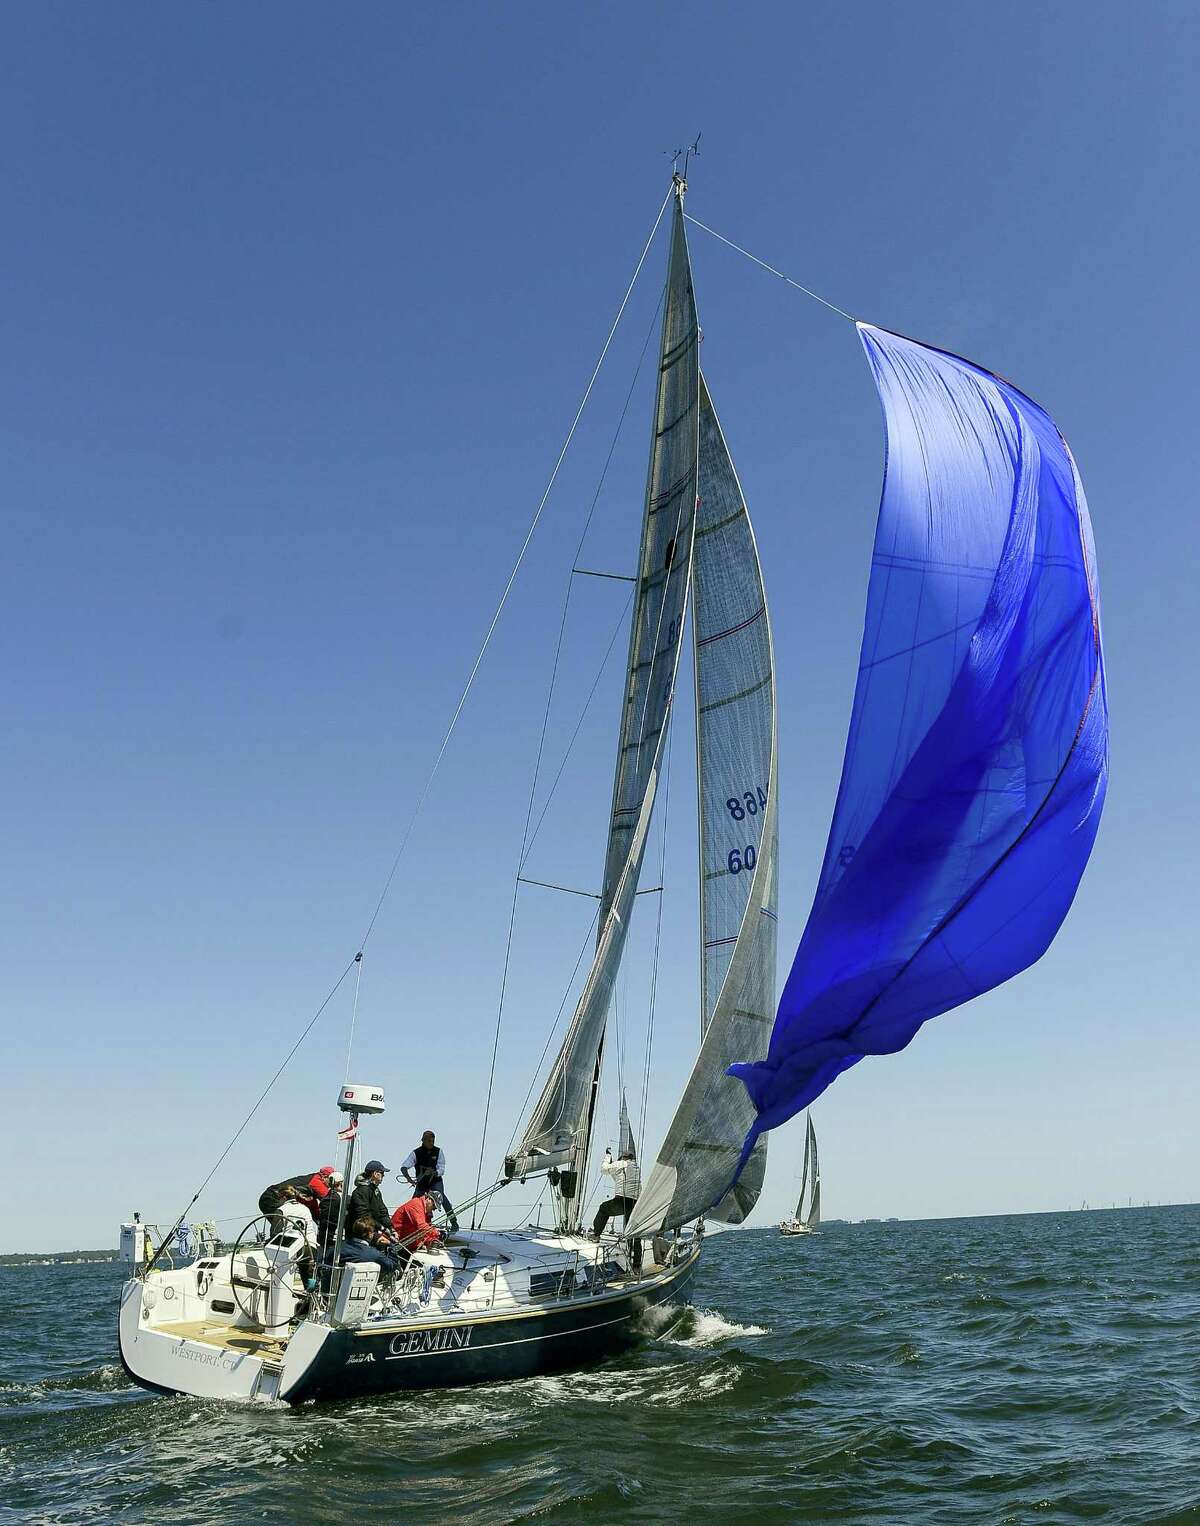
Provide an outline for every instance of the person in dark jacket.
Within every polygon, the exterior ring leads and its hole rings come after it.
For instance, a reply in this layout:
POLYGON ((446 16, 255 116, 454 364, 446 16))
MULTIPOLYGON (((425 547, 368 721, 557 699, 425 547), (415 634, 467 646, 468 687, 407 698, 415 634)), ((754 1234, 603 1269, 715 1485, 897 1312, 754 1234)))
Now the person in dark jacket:
POLYGON ((338 1219, 341 1211, 343 1179, 341 1173, 333 1171, 326 1180, 328 1190, 318 1209, 317 1230, 318 1245, 321 1259, 325 1259, 331 1255, 336 1237, 338 1219))
POLYGON ((348 1202, 346 1218, 351 1225, 365 1220, 374 1227, 372 1242, 382 1234, 389 1241, 394 1238, 391 1223, 391 1215, 381 1195, 380 1186, 388 1169, 378 1160, 367 1161, 362 1174, 358 1179, 348 1202))
POLYGON ((260 1196, 258 1205, 259 1211, 270 1219, 270 1230, 273 1237, 285 1229, 290 1218, 295 1218, 299 1209, 315 1216, 316 1197, 309 1185, 312 1173, 306 1173, 267 1187, 260 1196))
POLYGON ((339 1263, 364 1262, 380 1265, 384 1276, 394 1275, 398 1265, 397 1258, 380 1249, 372 1243, 374 1232, 374 1222, 364 1218, 352 1223, 350 1236, 344 1240, 339 1258, 339 1263))
POLYGON ((433 1130, 426 1130, 422 1136, 421 1144, 411 1152, 401 1167, 401 1173, 418 1194, 432 1193, 436 1204, 446 1211, 451 1233, 458 1233, 458 1224, 455 1210, 446 1193, 444 1184, 445 1158, 444 1150, 438 1148, 433 1130))

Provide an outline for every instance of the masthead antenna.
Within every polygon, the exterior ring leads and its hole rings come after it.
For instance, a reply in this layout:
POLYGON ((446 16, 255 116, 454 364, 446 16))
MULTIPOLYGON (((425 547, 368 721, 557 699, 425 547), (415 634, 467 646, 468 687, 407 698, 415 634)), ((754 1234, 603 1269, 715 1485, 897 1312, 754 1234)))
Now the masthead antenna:
POLYGON ((663 151, 672 157, 672 173, 673 183, 679 193, 687 189, 687 175, 690 158, 699 153, 699 145, 701 134, 698 133, 695 140, 688 146, 663 151), (682 158, 683 166, 682 173, 679 168, 679 162, 682 158))

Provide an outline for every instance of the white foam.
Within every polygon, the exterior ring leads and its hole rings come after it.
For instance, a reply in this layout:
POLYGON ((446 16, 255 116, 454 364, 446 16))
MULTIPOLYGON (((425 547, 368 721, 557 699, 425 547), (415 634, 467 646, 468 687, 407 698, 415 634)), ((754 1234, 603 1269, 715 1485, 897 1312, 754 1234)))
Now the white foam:
POLYGON ((693 1308, 689 1306, 674 1329, 668 1328, 660 1338, 688 1347, 711 1347, 735 1338, 764 1336, 768 1333, 766 1328, 751 1324, 741 1324, 726 1319, 714 1310, 693 1308))

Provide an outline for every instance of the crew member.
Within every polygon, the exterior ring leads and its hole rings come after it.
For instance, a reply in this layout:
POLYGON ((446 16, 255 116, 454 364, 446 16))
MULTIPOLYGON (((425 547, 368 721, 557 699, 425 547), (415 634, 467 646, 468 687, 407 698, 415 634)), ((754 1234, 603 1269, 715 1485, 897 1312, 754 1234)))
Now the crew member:
POLYGON ((317 1196, 310 1187, 311 1175, 306 1173, 269 1186, 261 1194, 258 1205, 260 1213, 269 1217, 272 1237, 285 1229, 289 1221, 297 1218, 300 1211, 304 1210, 316 1217, 317 1196))
MULTIPOLYGON (((593 1223, 593 1237, 598 1240, 604 1232, 610 1217, 620 1213, 627 1224, 641 1187, 640 1169, 632 1150, 627 1150, 614 1162, 610 1151, 606 1151, 606 1156, 600 1170, 612 1178, 616 1194, 600 1204, 593 1223)), ((630 1262, 633 1270, 640 1270, 642 1259, 642 1244, 640 1238, 630 1241, 630 1262)))
POLYGON ((375 1227, 370 1219, 361 1219, 352 1223, 350 1235, 344 1240, 339 1257, 340 1265, 352 1262, 365 1262, 380 1265, 383 1275, 394 1275, 398 1266, 397 1258, 378 1248, 373 1242, 375 1227))
POLYGON ((381 1195, 380 1186, 388 1169, 378 1159, 367 1161, 362 1174, 357 1179, 347 1207, 347 1221, 353 1225, 363 1219, 374 1226, 373 1242, 381 1234, 388 1240, 392 1239, 391 1215, 381 1195))
POLYGON ((328 1190, 319 1205, 317 1223, 317 1235, 321 1258, 326 1259, 331 1255, 336 1237, 338 1220, 341 1209, 343 1178, 340 1172, 333 1169, 325 1180, 328 1190))
POLYGON ((443 1234, 431 1225, 431 1215, 435 1210, 436 1204, 432 1193, 417 1194, 408 1202, 400 1206, 392 1215, 391 1224, 396 1233, 403 1260, 407 1261, 412 1252, 441 1242, 443 1234))
POLYGON ((445 1153, 436 1145, 434 1131, 426 1130, 422 1136, 421 1144, 410 1153, 401 1167, 401 1173, 418 1193, 429 1193, 448 1216, 450 1233, 456 1233, 459 1228, 454 1208, 446 1195, 444 1185, 445 1153))
POLYGON ((337 1174, 333 1166, 323 1166, 309 1179, 308 1186, 315 1198, 314 1211, 314 1217, 320 1220, 320 1208, 330 1189, 330 1179, 337 1174))

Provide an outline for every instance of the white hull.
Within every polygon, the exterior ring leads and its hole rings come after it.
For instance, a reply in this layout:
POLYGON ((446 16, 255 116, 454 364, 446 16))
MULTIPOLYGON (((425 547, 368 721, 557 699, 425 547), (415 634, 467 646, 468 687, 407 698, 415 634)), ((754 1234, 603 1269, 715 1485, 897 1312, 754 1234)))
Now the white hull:
POLYGON ((781 1234, 787 1236, 809 1235, 815 1232, 815 1226, 798 1221, 783 1221, 778 1227, 781 1234))

